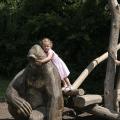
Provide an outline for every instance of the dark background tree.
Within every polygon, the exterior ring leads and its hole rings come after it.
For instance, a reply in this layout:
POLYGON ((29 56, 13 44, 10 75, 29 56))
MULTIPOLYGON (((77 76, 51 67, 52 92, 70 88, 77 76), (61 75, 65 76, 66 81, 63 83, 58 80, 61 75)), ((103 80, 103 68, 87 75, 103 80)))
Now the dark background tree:
MULTIPOLYGON (((51 0, 10 0, 12 1, 6 0, 1 0, 0 3, 0 75, 9 77, 9 78, 13 77, 16 73, 26 66, 27 61, 26 57, 28 51, 33 44, 37 43, 39 39, 43 37, 47 37, 51 38, 54 42, 54 49, 59 55, 65 61, 69 68, 71 72, 70 77, 71 81, 73 82, 88 64, 94 59, 100 55, 107 51, 109 41, 110 23, 110 19, 111 15, 108 8, 107 1, 103 0, 87 0, 54 0, 54 2, 51 0)), ((105 77, 106 65, 105 61, 103 64, 99 65, 99 67, 95 69, 86 81, 86 82, 81 86, 87 90, 101 92, 103 91, 103 82, 105 77)))

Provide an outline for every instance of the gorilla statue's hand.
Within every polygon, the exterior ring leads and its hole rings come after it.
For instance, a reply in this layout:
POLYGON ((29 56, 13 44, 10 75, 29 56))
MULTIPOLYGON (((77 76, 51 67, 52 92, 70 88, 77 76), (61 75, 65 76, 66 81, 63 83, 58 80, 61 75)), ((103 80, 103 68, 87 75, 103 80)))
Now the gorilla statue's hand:
POLYGON ((32 111, 31 105, 26 101, 25 100, 21 98, 15 97, 14 102, 13 102, 15 107, 17 108, 17 112, 20 114, 22 114, 26 117, 30 116, 30 115, 32 111))

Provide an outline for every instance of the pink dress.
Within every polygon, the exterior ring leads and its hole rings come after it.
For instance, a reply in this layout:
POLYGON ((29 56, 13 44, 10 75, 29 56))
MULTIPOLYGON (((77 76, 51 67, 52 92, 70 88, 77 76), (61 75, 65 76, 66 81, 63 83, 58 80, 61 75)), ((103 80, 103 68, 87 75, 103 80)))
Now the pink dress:
POLYGON ((53 56, 51 60, 55 65, 57 68, 61 78, 61 80, 65 80, 63 79, 68 76, 70 73, 70 72, 67 67, 66 65, 60 57, 51 49, 48 51, 48 53, 51 52, 53 53, 53 56))

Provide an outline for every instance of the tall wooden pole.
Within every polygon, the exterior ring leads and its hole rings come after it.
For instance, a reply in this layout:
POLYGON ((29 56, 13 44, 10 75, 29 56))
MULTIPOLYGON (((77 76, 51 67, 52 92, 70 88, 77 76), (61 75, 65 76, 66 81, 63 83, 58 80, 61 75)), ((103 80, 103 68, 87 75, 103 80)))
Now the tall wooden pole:
POLYGON ((119 29, 120 23, 119 25, 120 19, 120 13, 119 9, 120 11, 119 5, 117 1, 118 0, 108 0, 108 1, 110 8, 112 17, 111 24, 111 31, 109 41, 110 41, 109 43, 109 47, 108 51, 110 55, 108 59, 106 74, 106 76, 104 84, 104 89, 105 87, 104 91, 105 107, 106 107, 111 110, 114 110, 114 82, 116 70, 116 66, 114 61, 113 58, 116 59, 117 55, 117 47, 119 35, 119 29), (110 57, 111 56, 113 57, 110 57))

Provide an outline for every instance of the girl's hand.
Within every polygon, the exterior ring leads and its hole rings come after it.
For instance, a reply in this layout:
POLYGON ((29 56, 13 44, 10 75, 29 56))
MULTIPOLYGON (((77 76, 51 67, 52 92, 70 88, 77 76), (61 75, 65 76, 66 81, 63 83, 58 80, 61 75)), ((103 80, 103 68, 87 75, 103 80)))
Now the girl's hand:
POLYGON ((41 65, 42 64, 42 60, 36 60, 35 62, 37 65, 41 65))

